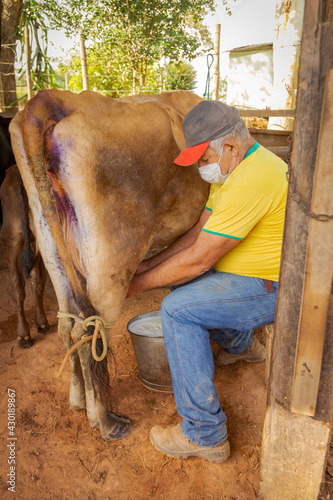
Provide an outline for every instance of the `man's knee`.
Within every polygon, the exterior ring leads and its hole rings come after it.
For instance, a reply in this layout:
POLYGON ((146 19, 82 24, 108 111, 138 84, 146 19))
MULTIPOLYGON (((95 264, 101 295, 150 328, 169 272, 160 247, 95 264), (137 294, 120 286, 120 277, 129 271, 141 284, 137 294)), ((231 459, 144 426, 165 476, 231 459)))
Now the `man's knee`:
POLYGON ((162 301, 160 309, 161 311, 161 316, 166 315, 170 316, 172 313, 175 307, 175 303, 173 295, 174 295, 172 291, 170 294, 165 297, 162 301))
POLYGON ((176 320, 181 320, 186 313, 188 302, 180 290, 172 292, 164 298, 161 304, 161 312, 162 318, 172 318, 176 320))

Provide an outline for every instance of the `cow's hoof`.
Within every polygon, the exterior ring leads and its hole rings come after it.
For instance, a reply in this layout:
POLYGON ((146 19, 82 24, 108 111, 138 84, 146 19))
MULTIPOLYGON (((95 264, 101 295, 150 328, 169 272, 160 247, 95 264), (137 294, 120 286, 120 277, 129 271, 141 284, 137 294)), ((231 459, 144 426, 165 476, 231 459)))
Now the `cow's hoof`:
POLYGON ((69 405, 71 410, 75 411, 79 411, 85 409, 86 405, 85 406, 85 402, 81 403, 70 403, 70 405, 69 405))
MULTIPOLYGON (((113 421, 115 421, 115 423, 119 423, 124 424, 130 426, 132 425, 132 421, 128 418, 114 413, 111 411, 109 411, 109 413, 113 421)), ((91 419, 89 419, 89 422, 92 429, 94 429, 99 426, 98 422, 91 419)))
POLYGON ((98 422, 94 421, 90 419, 89 418, 89 423, 92 429, 94 429, 98 427, 98 422))
POLYGON ((45 323, 45 324, 37 326, 37 329, 39 333, 45 334, 49 332, 50 330, 50 325, 47 323, 45 323))
POLYGON ((107 441, 112 441, 119 440, 123 438, 129 433, 131 429, 131 425, 123 423, 119 421, 117 421, 114 426, 112 430, 109 431, 106 435, 102 435, 103 439, 107 441))
POLYGON ((30 348, 33 344, 33 339, 30 337, 24 337, 26 338, 21 337, 17 337, 18 339, 18 344, 19 348, 30 348))
POLYGON ((110 413, 113 418, 116 422, 120 422, 122 423, 131 425, 132 423, 132 421, 128 418, 114 413, 110 411, 110 413))

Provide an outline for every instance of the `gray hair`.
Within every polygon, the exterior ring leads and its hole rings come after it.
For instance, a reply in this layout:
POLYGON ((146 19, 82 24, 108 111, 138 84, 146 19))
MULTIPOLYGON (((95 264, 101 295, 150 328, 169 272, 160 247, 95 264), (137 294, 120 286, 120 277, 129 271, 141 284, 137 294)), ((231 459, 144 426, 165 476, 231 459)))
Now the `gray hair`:
POLYGON ((235 126, 232 130, 225 135, 218 138, 210 142, 209 147, 214 150, 216 154, 220 155, 223 153, 223 149, 225 141, 230 138, 238 139, 242 143, 246 142, 250 136, 248 129, 244 121, 240 120, 235 126))

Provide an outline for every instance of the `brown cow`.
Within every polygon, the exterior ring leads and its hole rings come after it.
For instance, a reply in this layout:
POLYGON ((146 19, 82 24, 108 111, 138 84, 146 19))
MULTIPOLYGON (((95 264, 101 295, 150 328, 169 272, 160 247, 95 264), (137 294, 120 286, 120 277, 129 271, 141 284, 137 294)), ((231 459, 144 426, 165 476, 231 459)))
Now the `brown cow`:
POLYGON ((13 165, 6 172, 5 178, 0 188, 0 198, 3 216, 3 222, 0 233, 0 242, 9 270, 9 276, 18 312, 17 334, 19 347, 23 348, 30 347, 33 341, 30 335, 29 326, 24 314, 25 286, 26 280, 30 279, 36 306, 35 315, 35 322, 40 333, 46 333, 50 330, 43 306, 43 295, 47 274, 40 253, 34 244, 35 239, 31 230, 31 221, 29 221, 29 209, 27 197, 17 166, 13 165))
MULTIPOLYGON (((149 251, 160 251, 193 226, 197 221, 206 202, 209 186, 201 178, 196 167, 182 168, 172 162, 184 146, 181 122, 186 113, 200 101, 199 97, 186 91, 168 92, 157 95, 136 96, 123 99, 110 99, 90 91, 79 94, 55 90, 45 90, 39 92, 13 120, 10 129, 14 152, 27 193, 34 220, 38 243, 57 295, 60 311, 80 314, 86 318, 97 314, 108 322, 114 322, 119 314, 132 276, 141 260, 147 257, 149 251)), ((103 386, 107 381, 106 359, 98 363, 92 359, 90 342, 80 346, 70 357, 71 369, 70 403, 73 410, 85 407, 92 427, 98 426, 104 439, 120 439, 128 433, 131 424, 108 410, 103 386)), ((60 318, 59 330, 67 350, 86 334, 81 323, 68 318, 60 318)))

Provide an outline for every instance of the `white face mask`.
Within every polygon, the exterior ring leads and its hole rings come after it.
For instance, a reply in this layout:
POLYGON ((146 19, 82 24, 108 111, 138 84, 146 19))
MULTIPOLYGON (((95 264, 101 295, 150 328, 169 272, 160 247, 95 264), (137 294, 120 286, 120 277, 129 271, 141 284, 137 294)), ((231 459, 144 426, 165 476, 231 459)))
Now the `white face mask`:
POLYGON ((229 170, 227 174, 222 174, 220 168, 219 164, 222 154, 219 159, 218 163, 213 163, 206 165, 203 166, 199 168, 199 172, 202 178, 206 181, 210 183, 224 184, 227 179, 230 175, 229 171, 230 173, 231 163, 229 169, 229 170))

